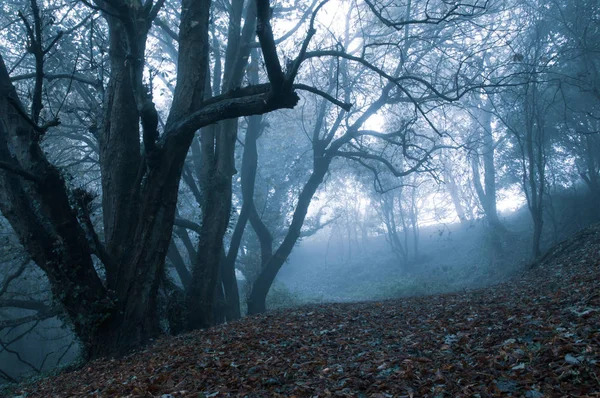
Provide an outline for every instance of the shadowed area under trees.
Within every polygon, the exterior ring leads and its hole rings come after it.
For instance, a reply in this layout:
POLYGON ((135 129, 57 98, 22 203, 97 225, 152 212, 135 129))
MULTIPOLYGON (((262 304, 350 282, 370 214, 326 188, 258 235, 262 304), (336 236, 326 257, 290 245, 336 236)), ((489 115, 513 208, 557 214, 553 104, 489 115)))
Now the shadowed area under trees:
MULTIPOLYGON (((449 1, 379 0, 234 0, 230 3, 207 0, 0 0, 0 378, 11 383, 64 366, 139 351, 151 356, 154 340, 193 331, 180 339, 202 345, 206 337, 231 331, 239 344, 284 344, 269 332, 314 311, 319 321, 307 319, 302 333, 340 333, 339 347, 358 339, 362 313, 371 338, 361 341, 361 360, 347 355, 339 366, 356 370, 347 386, 309 382, 295 390, 280 376, 241 366, 246 383, 235 390, 223 381, 207 379, 225 361, 203 362, 206 379, 190 388, 187 374, 129 388, 104 394, 174 394, 176 384, 188 393, 205 392, 307 394, 310 390, 425 395, 439 387, 452 394, 519 392, 524 394, 591 393, 585 384, 597 376, 597 336, 585 326, 598 310, 590 291, 599 251, 581 251, 569 243, 561 253, 547 249, 600 220, 600 12, 594 1, 472 0, 449 1), (461 314, 477 304, 478 314, 515 311, 509 318, 493 320, 524 327, 527 305, 513 297, 505 300, 500 286, 470 294, 465 291, 506 282, 532 306, 549 299, 558 311, 568 311, 584 299, 577 321, 587 348, 572 346, 563 375, 576 370, 586 380, 580 386, 566 375, 545 383, 542 374, 513 383, 512 372, 531 366, 485 353, 496 390, 480 390, 490 379, 466 387, 452 382, 445 372, 467 372, 479 358, 461 359, 430 343, 427 333, 438 333, 446 300, 461 314), (416 330, 392 320, 389 326, 411 340, 412 348, 393 364, 365 347, 386 334, 373 326, 379 319, 405 316, 423 324, 416 330), (431 385, 409 383, 418 363, 438 363, 431 385), (361 363, 386 372, 358 382, 361 363), (568 292, 566 299, 539 290, 551 285, 568 292), (301 305, 343 301, 349 304, 287 310, 301 305), (524 271, 530 264, 553 264, 545 280, 538 267, 524 271), (357 302, 423 296, 377 305, 357 302), (233 323, 244 316, 261 314, 272 308, 280 312, 233 323), (560 283, 560 270, 571 278, 560 283)), ((444 320, 461 346, 504 347, 486 340, 463 319, 444 320)), ((545 355, 550 331, 564 334, 561 316, 526 343, 544 346, 530 355, 531 363, 545 355)), ((324 357, 311 360, 325 377, 342 376, 328 348, 324 357)), ((531 352, 517 336, 503 352, 531 352)), ((296 362, 286 374, 311 374, 296 362)), ((73 394, 93 393, 87 380, 73 394)), ((574 236, 590 240, 596 227, 574 236)), ((160 351, 180 340, 160 340, 160 351)), ((227 354, 227 366, 240 361, 227 354)), ((297 356, 305 347, 292 343, 297 356)))

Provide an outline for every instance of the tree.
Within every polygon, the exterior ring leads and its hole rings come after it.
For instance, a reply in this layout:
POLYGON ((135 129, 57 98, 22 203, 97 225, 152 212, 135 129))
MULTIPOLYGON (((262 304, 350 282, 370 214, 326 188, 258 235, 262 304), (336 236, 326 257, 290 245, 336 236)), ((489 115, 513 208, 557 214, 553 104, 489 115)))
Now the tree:
MULTIPOLYGON (((454 67, 466 61, 451 62, 439 71, 422 76, 416 72, 423 62, 437 62, 445 56, 436 43, 459 33, 454 28, 466 19, 479 17, 486 9, 478 4, 444 3, 437 8, 425 5, 421 8, 407 1, 401 15, 390 11, 394 19, 386 18, 386 7, 366 1, 367 9, 373 13, 376 20, 388 28, 385 33, 377 32, 372 39, 365 33, 360 55, 338 50, 326 50, 307 52, 306 59, 329 57, 340 60, 339 66, 328 68, 333 75, 323 79, 330 84, 324 91, 331 93, 336 89, 337 75, 344 90, 345 102, 350 102, 354 93, 354 108, 332 111, 327 102, 323 101, 311 110, 317 116, 308 135, 312 145, 313 161, 312 170, 298 196, 287 233, 277 249, 272 250, 269 235, 265 233, 261 245, 267 249, 262 252, 262 271, 254 283, 248 299, 248 313, 253 314, 265 311, 267 294, 277 274, 290 254, 299 237, 312 199, 327 175, 333 160, 341 158, 356 162, 372 171, 377 178, 382 168, 396 177, 402 177, 427 169, 433 152, 447 145, 440 144, 444 135, 436 129, 429 113, 438 103, 456 101, 470 91, 499 83, 487 81, 487 76, 467 77, 474 70, 455 72, 454 67), (397 126, 390 131, 380 132, 362 128, 366 121, 380 111, 395 106, 405 109, 397 126), (372 81, 382 81, 375 95, 365 95, 354 85, 363 84, 368 88, 372 81), (430 135, 412 127, 416 115, 420 116, 422 125, 436 134, 430 135), (423 44, 414 39, 420 35, 434 38, 431 43, 423 44), (350 69, 350 64, 361 66, 358 70, 350 69), (385 59, 393 62, 380 62, 385 59)), ((347 28, 343 38, 334 39, 342 49, 348 48, 352 42, 347 28)), ((346 25, 351 26, 352 11, 347 14, 346 25)), ((360 26, 362 32, 369 32, 367 28, 360 26)))
MULTIPOLYGON (((271 15, 269 1, 256 1, 257 34, 268 74, 269 82, 242 87, 229 87, 221 94, 213 96, 205 87, 210 66, 209 41, 211 1, 182 0, 178 39, 177 82, 164 127, 160 122, 153 95, 143 80, 149 32, 165 2, 98 0, 88 6, 101 12, 108 30, 108 84, 104 91, 102 123, 98 127, 90 126, 99 145, 102 190, 103 240, 97 234, 90 220, 90 205, 94 198, 88 191, 71 188, 62 171, 52 164, 41 148, 44 135, 58 121, 53 119, 43 125, 38 98, 43 92, 43 63, 36 62, 36 82, 32 112, 26 112, 11 82, 4 60, 0 57, 0 111, 6 117, 0 127, 0 156, 3 160, 0 175, 0 208, 34 261, 48 276, 54 297, 63 307, 89 358, 122 353, 159 334, 156 300, 175 216, 179 183, 185 158, 197 130, 223 120, 294 107, 298 101, 294 81, 315 31, 312 25, 292 65, 285 72, 279 60, 270 22, 271 15), (97 270, 93 255, 101 260, 101 274, 97 270)), ((234 133, 230 131, 218 148, 220 157, 210 170, 212 182, 210 195, 204 198, 201 243, 192 284, 209 286, 189 301, 191 326, 205 325, 210 316, 207 310, 207 297, 212 294, 226 220, 222 212, 229 214, 229 189, 234 133)), ((37 3, 32 1, 32 13, 36 14, 37 3)))
POLYGON ((600 91, 598 87, 598 79, 600 68, 600 57, 598 57, 600 46, 600 33, 594 27, 599 14, 595 3, 585 1, 574 3, 553 1, 543 12, 550 25, 551 33, 561 38, 561 43, 557 44, 556 61, 550 71, 553 80, 560 86, 562 111, 558 114, 562 120, 556 120, 562 131, 555 142, 575 158, 577 172, 589 190, 591 213, 599 218, 597 201, 600 196, 600 167, 599 148, 600 142, 598 117, 600 104, 600 91))
POLYGON ((472 155, 471 164, 473 176, 473 183, 480 203, 486 217, 492 229, 496 239, 501 240, 506 231, 498 216, 497 207, 496 170, 494 155, 496 146, 493 138, 492 123, 492 115, 489 100, 484 100, 480 108, 475 109, 479 117, 477 117, 477 122, 480 126, 475 126, 475 136, 473 139, 477 144, 476 152, 472 155), (480 172, 480 162, 483 162, 483 173, 480 172), (484 176, 482 185, 481 178, 481 173, 484 176))
POLYGON ((527 205, 533 222, 532 245, 532 254, 535 259, 541 255, 541 243, 544 221, 545 200, 548 192, 546 175, 549 153, 552 147, 551 138, 554 127, 551 115, 556 111, 559 89, 547 81, 550 62, 549 25, 536 4, 524 8, 526 18, 531 18, 527 39, 522 45, 522 53, 515 59, 524 77, 524 82, 512 92, 513 96, 505 95, 504 100, 511 99, 497 115, 509 131, 515 142, 516 155, 520 168, 521 185, 527 201, 527 205))
POLYGON ((409 261, 409 242, 411 227, 413 232, 414 254, 415 260, 418 254, 418 246, 417 229, 418 222, 414 208, 414 202, 415 187, 408 183, 404 186, 400 186, 387 192, 380 192, 378 207, 380 218, 384 221, 386 241, 394 253, 400 263, 405 267, 409 261), (408 195, 408 200, 404 197, 408 195))

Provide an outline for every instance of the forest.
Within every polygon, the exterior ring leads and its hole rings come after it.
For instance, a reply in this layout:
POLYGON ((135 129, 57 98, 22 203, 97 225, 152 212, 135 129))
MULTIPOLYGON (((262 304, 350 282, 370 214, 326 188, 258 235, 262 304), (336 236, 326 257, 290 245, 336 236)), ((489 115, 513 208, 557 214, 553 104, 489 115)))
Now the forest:
MULTIPOLYGON (((593 224, 600 221, 600 6, 593 0, 0 0, 0 381, 6 384, 148 349, 167 338, 202 339, 232 326, 249 346, 278 337, 264 337, 254 329, 280 328, 320 308, 315 324, 328 336, 363 310, 373 319, 432 314, 452 318, 432 307, 448 296, 459 314, 475 299, 485 312, 503 300, 521 309, 517 296, 557 290, 568 292, 569 300, 588 300, 575 319, 593 324, 600 312, 591 284, 598 279, 597 270, 577 267, 555 275, 562 259, 598 268, 600 247, 593 224), (574 236, 589 248, 580 258, 559 248, 582 250, 574 236), (494 287, 506 282, 515 295, 507 297, 494 287), (483 299, 468 292, 492 286, 483 299), (388 300, 410 300, 396 308, 388 300), (576 293, 567 284, 582 286, 576 293)), ((580 379, 598 381, 598 330, 590 335, 586 358, 568 353, 567 365, 581 367, 580 379)), ((449 333, 434 324, 447 348, 471 334, 449 333)), ((271 396, 282 380, 267 375, 263 394, 271 396)), ((561 390, 531 388, 526 397, 552 396, 561 390)), ((498 394, 515 392, 511 383, 494 381, 498 394)), ((167 390, 116 391, 103 394, 153 394, 167 390)), ((435 387, 422 385, 415 396, 435 395, 435 387)), ((426 329, 411 331, 427 347, 426 329)), ((283 397, 311 390, 280 389, 283 397)), ((232 394, 258 389, 251 383, 232 394)), ((519 361, 507 367, 514 372, 523 369, 519 361)), ((445 379, 434 370, 433 381, 445 379)))

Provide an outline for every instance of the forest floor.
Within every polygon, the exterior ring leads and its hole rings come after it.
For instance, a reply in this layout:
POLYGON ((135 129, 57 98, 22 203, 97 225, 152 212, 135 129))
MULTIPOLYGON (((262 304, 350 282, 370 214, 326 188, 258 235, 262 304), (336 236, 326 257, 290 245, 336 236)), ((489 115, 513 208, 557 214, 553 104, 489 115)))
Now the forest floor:
POLYGON ((210 397, 231 396, 263 397, 354 396, 385 397, 469 397, 508 396, 532 398, 545 397, 600 397, 600 226, 596 225, 557 245, 532 267, 508 282, 488 288, 457 293, 374 302, 316 305, 278 311, 174 338, 166 338, 141 351, 121 359, 95 361, 76 371, 18 386, 13 393, 31 397, 78 396, 210 397))

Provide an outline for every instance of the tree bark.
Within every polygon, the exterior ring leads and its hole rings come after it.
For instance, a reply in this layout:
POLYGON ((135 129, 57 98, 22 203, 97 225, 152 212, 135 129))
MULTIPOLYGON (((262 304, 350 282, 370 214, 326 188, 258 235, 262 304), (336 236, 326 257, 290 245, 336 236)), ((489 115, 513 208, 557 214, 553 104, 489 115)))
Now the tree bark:
POLYGON ((308 208, 314 195, 322 182, 327 172, 331 161, 331 157, 315 157, 313 172, 304 186, 299 196, 297 205, 293 215, 292 222, 283 241, 275 253, 268 259, 259 276, 252 286, 252 290, 247 301, 248 309, 248 314, 257 314, 266 311, 266 298, 269 290, 278 272, 290 254, 300 235, 301 229, 307 214, 308 208))
POLYGON ((496 195, 496 173, 494 161, 494 156, 495 150, 492 132, 491 121, 491 113, 489 107, 489 103, 485 102, 483 109, 479 109, 481 128, 481 152, 472 158, 472 162, 473 180, 476 193, 488 221, 493 230, 500 235, 505 233, 506 229, 498 217, 496 195), (484 182, 482 186, 480 177, 479 160, 479 156, 481 156, 484 168, 483 172, 484 182))
MULTIPOLYGON (((237 118, 222 121, 215 127, 219 133, 212 131, 202 134, 202 148, 203 168, 202 173, 203 211, 202 230, 200 236, 198 254, 192 275, 192 281, 188 295, 188 324, 190 328, 207 327, 214 323, 212 306, 213 308, 214 289, 218 286, 217 277, 220 268, 228 267, 223 274, 228 285, 227 290, 232 296, 227 298, 231 305, 239 301, 236 282, 234 291, 232 277, 236 278, 234 265, 222 262, 223 239, 230 219, 232 199, 232 178, 235 173, 235 147, 237 136, 238 122, 237 118)), ((227 92, 241 85, 245 68, 250 54, 250 43, 256 24, 255 1, 250 1, 247 6, 246 21, 242 30, 241 25, 244 0, 236 0, 232 2, 228 31, 228 44, 226 52, 223 85, 223 91, 227 92)), ((238 309, 230 308, 232 315, 237 316, 238 309)))
POLYGON ((217 285, 219 264, 221 260, 221 253, 223 249, 223 237, 227 229, 231 210, 232 189, 231 184, 234 167, 232 156, 235 142, 236 133, 230 129, 220 131, 217 141, 219 152, 216 162, 210 172, 210 181, 203 191, 204 199, 202 228, 199 240, 198 254, 192 274, 192 280, 188 293, 187 308, 188 314, 188 327, 192 329, 211 326, 213 322, 213 306, 214 292, 217 285))
POLYGON ((38 144, 39 134, 23 116, 25 111, 10 80, 3 60, 0 55, 0 112, 3 116, 0 122, 0 158, 30 178, 24 179, 18 174, 0 168, 0 209, 33 259, 49 278, 54 296, 63 307, 83 345, 91 353, 95 352, 95 342, 116 307, 114 296, 110 295, 95 271, 91 256, 93 250, 88 243, 85 232, 79 223, 75 209, 71 206, 65 181, 60 171, 48 162, 38 144))

